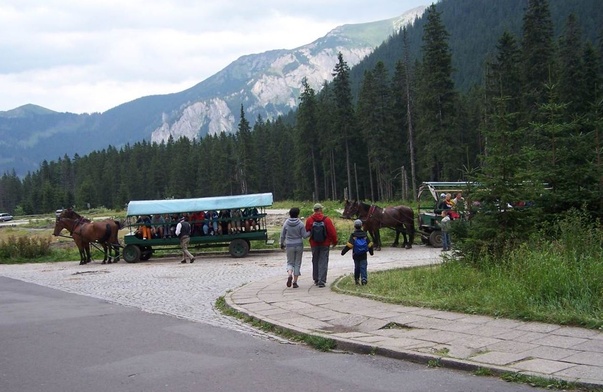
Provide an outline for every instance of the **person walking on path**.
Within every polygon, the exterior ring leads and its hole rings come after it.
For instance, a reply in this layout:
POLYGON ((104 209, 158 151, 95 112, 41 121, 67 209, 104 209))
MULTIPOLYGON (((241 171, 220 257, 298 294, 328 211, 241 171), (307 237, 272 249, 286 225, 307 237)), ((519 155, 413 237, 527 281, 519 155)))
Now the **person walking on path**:
POLYGON ((180 263, 187 263, 187 256, 190 260, 190 263, 194 263, 195 259, 193 255, 188 251, 188 245, 190 241, 191 226, 187 220, 186 217, 182 217, 177 224, 175 234, 180 240, 180 244, 183 254, 183 258, 180 263))
POLYGON ((310 231, 310 243, 312 255, 313 273, 314 283, 321 288, 325 287, 327 280, 327 274, 329 258, 329 247, 337 245, 337 233, 334 225, 330 218, 323 215, 323 206, 317 202, 313 208, 314 212, 307 220, 305 225, 306 231, 310 231))
POLYGON ((451 219, 449 215, 449 210, 443 210, 441 214, 443 218, 442 219, 439 224, 441 228, 442 236, 442 240, 443 246, 442 251, 447 251, 451 250, 450 232, 449 234, 451 219))
POLYGON ((358 219, 354 221, 354 231, 350 236, 346 244, 341 251, 342 256, 346 254, 349 250, 353 250, 352 257, 355 265, 354 272, 354 277, 356 285, 360 284, 366 285, 368 281, 367 270, 368 261, 367 258, 367 254, 373 255, 374 252, 373 247, 373 243, 369 241, 366 232, 362 228, 362 221, 358 219))
POLYGON ((280 245, 281 249, 286 249, 287 263, 286 269, 288 276, 286 286, 289 287, 298 288, 298 278, 301 274, 300 269, 301 269, 303 250, 303 239, 307 238, 311 235, 305 228, 304 224, 299 218, 300 209, 296 207, 290 209, 289 216, 283 225, 280 236, 280 245))

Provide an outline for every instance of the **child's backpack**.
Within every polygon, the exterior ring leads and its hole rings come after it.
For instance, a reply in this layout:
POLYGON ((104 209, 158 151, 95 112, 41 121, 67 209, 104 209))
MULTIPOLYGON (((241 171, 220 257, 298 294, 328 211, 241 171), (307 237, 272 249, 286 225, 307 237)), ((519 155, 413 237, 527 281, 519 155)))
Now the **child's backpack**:
POLYGON ((364 254, 368 252, 368 242, 366 237, 354 237, 353 241, 353 254, 356 255, 364 254))
POLYGON ((318 242, 324 242, 327 238, 326 231, 326 227, 324 223, 324 219, 323 221, 317 221, 315 220, 312 225, 311 232, 311 237, 313 241, 318 242))

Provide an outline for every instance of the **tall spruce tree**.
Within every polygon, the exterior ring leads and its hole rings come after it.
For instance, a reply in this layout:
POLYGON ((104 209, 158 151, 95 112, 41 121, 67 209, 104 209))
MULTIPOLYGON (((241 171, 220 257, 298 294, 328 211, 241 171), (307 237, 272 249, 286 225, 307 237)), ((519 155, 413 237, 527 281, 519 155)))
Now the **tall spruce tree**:
MULTIPOLYGON (((403 185, 401 193, 403 199, 408 199, 408 180, 405 174, 415 165, 411 165, 411 157, 409 145, 412 128, 410 121, 412 117, 409 112, 410 108, 409 95, 409 91, 407 91, 407 69, 405 65, 402 61, 397 61, 391 85, 392 95, 392 112, 394 128, 399 134, 399 139, 401 143, 400 148, 396 155, 396 162, 400 167, 403 185)), ((410 183, 414 182, 414 170, 412 171, 410 183)), ((416 188, 413 183, 412 192, 416 197, 416 188)))
POLYGON ((249 181, 251 166, 252 155, 251 146, 252 141, 251 138, 251 130, 249 122, 245 116, 243 105, 241 105, 240 112, 240 119, 238 127, 237 140, 237 146, 238 160, 236 166, 236 177, 240 186, 241 194, 247 194, 249 191, 249 181))
POLYGON ((521 54, 519 48, 513 35, 508 32, 504 32, 496 46, 497 52, 495 61, 488 64, 488 68, 486 80, 486 93, 490 107, 491 112, 499 110, 499 105, 504 104, 508 106, 504 110, 509 113, 518 113, 521 108, 521 71, 520 64, 521 54), (500 97, 507 97, 501 102, 500 97), (496 102, 492 101, 496 98, 496 102))
POLYGON ((368 186, 361 198, 359 189, 355 189, 356 192, 351 195, 358 199, 365 198, 369 195, 371 200, 375 200, 379 199, 378 191, 374 188, 373 173, 374 160, 378 159, 380 143, 378 138, 375 134, 375 127, 378 123, 373 108, 377 106, 377 95, 375 89, 375 79, 371 70, 365 71, 358 99, 357 108, 358 123, 362 137, 363 144, 367 146, 367 156, 358 162, 365 162, 368 169, 368 177, 369 181, 368 186))
POLYGON ((559 41, 559 91, 560 101, 566 104, 564 116, 569 119, 573 116, 585 113, 589 108, 582 103, 583 89, 587 87, 583 84, 584 78, 583 74, 584 70, 583 62, 582 39, 581 33, 575 14, 570 14, 566 23, 564 32, 559 41))
MULTIPOLYGON (((335 102, 336 113, 335 111, 336 139, 340 140, 343 146, 345 157, 345 171, 347 175, 347 188, 351 190, 352 182, 352 176, 351 157, 356 126, 355 121, 354 109, 350 84, 350 70, 348 64, 344 61, 342 53, 338 52, 338 61, 333 70, 333 95, 335 102)), ((333 175, 335 175, 335 153, 333 150, 330 155, 331 166, 333 171, 333 175)), ((338 198, 334 192, 333 198, 338 198)), ((336 188, 332 191, 336 192, 336 188)))
POLYGON ((457 178, 459 171, 458 159, 461 154, 455 137, 454 126, 454 103, 456 95, 452 78, 452 59, 450 50, 447 42, 448 34, 441 20, 440 14, 433 4, 426 10, 427 22, 424 27, 423 44, 423 56, 420 71, 417 99, 419 110, 417 132, 417 150, 421 152, 418 161, 421 168, 420 174, 425 180, 440 181, 457 178))
POLYGON ((297 122, 296 126, 295 143, 296 143, 294 168, 297 181, 296 197, 301 198, 307 198, 312 194, 319 196, 319 184, 318 169, 319 147, 321 139, 321 134, 318 130, 318 119, 317 98, 314 90, 308 83, 307 78, 302 78, 302 91, 296 115, 297 122))
POLYGON ((553 25, 549 8, 548 0, 529 0, 527 9, 524 15, 522 30, 522 48, 523 70, 522 75, 524 104, 526 108, 526 123, 535 119, 539 105, 547 101, 547 94, 545 86, 549 81, 554 79, 552 74, 554 70, 553 62, 554 56, 553 25))

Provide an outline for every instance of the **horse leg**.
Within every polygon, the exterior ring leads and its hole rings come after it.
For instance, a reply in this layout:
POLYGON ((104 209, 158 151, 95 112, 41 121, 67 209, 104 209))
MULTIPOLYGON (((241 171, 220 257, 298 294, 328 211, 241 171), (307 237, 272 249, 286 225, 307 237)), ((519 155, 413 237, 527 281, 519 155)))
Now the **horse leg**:
POLYGON ((395 231, 396 233, 394 243, 391 245, 394 247, 398 247, 399 243, 399 240, 400 232, 396 227, 395 231))
POLYGON ((411 249, 414 242, 414 227, 411 227, 407 228, 408 237, 409 237, 408 243, 406 247, 406 249, 411 249))
POLYGON ((80 261, 79 265, 83 265, 86 264, 85 257, 85 252, 83 248, 81 248, 79 249, 80 257, 80 261))
POLYGON ((102 245, 104 256, 103 260, 101 264, 106 264, 108 260, 109 264, 110 263, 112 262, 108 256, 108 251, 106 242, 104 242, 100 245, 102 245))
POLYGON ((407 233, 406 229, 405 229, 401 231, 403 238, 404 241, 402 247, 406 249, 410 248, 409 247, 409 243, 408 240, 407 233))
POLYGON ((117 263, 120 259, 120 247, 119 243, 115 244, 116 243, 112 244, 111 245, 113 249, 114 257, 114 263, 117 263))
POLYGON ((379 229, 374 229, 371 235, 373 236, 373 241, 375 245, 375 249, 379 251, 381 250, 381 244, 380 233, 379 229))
POLYGON ((86 259, 86 263, 90 263, 91 261, 91 255, 90 246, 88 242, 86 242, 85 247, 86 259))
POLYGON ((80 261, 79 265, 83 265, 86 264, 85 252, 85 248, 84 243, 78 238, 80 237, 74 237, 74 241, 78 249, 80 257, 80 261))

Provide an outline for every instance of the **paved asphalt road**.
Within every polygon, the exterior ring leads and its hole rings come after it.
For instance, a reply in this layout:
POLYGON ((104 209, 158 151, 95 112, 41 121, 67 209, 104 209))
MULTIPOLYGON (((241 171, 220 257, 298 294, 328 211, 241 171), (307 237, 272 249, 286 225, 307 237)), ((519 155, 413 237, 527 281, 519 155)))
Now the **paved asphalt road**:
MULTIPOLYGON (((145 312, 139 305, 129 306, 101 298, 75 294, 5 277, 0 277, 0 392, 22 392, 189 391, 476 391, 535 391, 531 387, 446 369, 436 369, 390 358, 344 353, 323 353, 301 345, 289 343, 262 333, 251 334, 243 328, 234 328, 227 323, 223 326, 171 315, 145 312)), ((184 270, 178 265, 165 263, 162 268, 184 270)), ((143 282, 130 279, 133 287, 145 287, 143 282)), ((78 281, 78 277, 67 273, 64 280, 78 281)), ((56 269, 65 269, 64 263, 58 263, 56 269)), ((171 280, 164 277, 163 281, 166 285, 171 280)), ((7 266, 0 266, 0 275, 7 266)))

